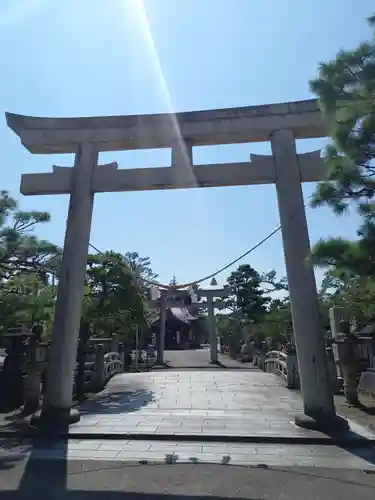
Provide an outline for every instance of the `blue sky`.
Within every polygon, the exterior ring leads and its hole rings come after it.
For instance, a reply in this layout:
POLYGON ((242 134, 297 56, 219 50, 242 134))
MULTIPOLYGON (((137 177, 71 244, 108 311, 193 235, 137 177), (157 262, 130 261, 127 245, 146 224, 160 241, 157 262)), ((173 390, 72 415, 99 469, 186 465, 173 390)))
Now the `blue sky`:
MULTIPOLYGON (((31 155, 20 145, 18 138, 6 127, 3 111, 40 116, 80 116, 151 113, 252 105, 311 98, 307 81, 316 75, 318 63, 333 58, 340 49, 353 47, 371 35, 364 19, 374 11, 373 0, 329 0, 155 0, 135 0, 0 0, 0 138, 2 165, 2 189, 7 189, 20 201, 21 207, 49 211, 53 222, 37 230, 39 235, 59 244, 63 243, 68 196, 23 197, 18 193, 21 173, 50 171, 52 164, 71 165, 74 159, 68 154, 54 157, 31 155)), ((179 282, 191 281, 219 269, 255 244, 279 224, 274 185, 245 187, 107 194, 96 195, 91 242, 101 250, 136 251, 150 258, 162 282, 168 282, 174 273, 179 282)), ((355 237, 358 221, 354 214, 338 219, 326 208, 317 210, 307 209, 311 242, 329 236, 355 237)), ((197 148, 193 151, 196 164, 247 160, 250 152, 270 153, 269 143, 197 148)), ((101 155, 101 162, 118 161, 121 168, 170 165, 170 150, 105 153, 101 155)), ((261 272, 276 269, 281 277, 285 272, 281 238, 280 233, 244 260, 261 272)), ((324 140, 298 142, 300 153, 324 147, 324 140)), ((314 191, 314 185, 304 185, 305 198, 314 191)), ((225 281, 227 272, 218 277, 219 284, 225 281)))

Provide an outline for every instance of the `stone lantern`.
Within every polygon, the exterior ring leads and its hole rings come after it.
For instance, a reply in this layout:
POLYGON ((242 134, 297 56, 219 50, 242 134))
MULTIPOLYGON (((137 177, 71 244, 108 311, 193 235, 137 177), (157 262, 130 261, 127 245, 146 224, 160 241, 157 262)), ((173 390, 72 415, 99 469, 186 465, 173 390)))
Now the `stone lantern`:
POLYGON ((47 360, 48 350, 48 343, 41 343, 39 335, 33 335, 29 337, 26 353, 26 374, 24 388, 24 413, 27 414, 35 413, 39 408, 42 391, 42 380, 47 360))

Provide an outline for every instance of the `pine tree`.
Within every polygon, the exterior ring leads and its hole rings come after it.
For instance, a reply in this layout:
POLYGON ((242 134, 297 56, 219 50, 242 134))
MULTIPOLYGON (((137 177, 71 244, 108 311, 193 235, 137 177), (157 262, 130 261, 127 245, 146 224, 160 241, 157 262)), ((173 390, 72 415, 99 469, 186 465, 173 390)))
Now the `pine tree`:
POLYGON ((340 51, 335 59, 327 63, 320 63, 318 78, 310 82, 311 89, 317 96, 333 142, 326 149, 325 157, 327 168, 326 180, 319 184, 312 202, 312 206, 328 205, 338 214, 344 213, 351 203, 355 203, 362 218, 362 224, 358 232, 359 239, 354 242, 338 238, 320 241, 313 249, 313 259, 317 265, 347 273, 352 276, 375 276, 375 151, 375 14, 367 20, 373 29, 372 40, 360 44, 356 49, 349 51, 340 51))
POLYGON ((353 51, 340 51, 335 59, 327 63, 320 63, 318 78, 310 82, 311 89, 318 97, 323 114, 328 124, 333 143, 326 150, 327 177, 326 181, 320 184, 315 194, 313 205, 329 204, 338 214, 344 212, 347 208, 349 202, 354 201, 358 204, 359 210, 368 217, 369 212, 375 212, 375 206, 372 202, 375 194, 375 167, 374 163, 375 155, 375 15, 367 20, 373 28, 373 36, 370 41, 362 43, 353 51))

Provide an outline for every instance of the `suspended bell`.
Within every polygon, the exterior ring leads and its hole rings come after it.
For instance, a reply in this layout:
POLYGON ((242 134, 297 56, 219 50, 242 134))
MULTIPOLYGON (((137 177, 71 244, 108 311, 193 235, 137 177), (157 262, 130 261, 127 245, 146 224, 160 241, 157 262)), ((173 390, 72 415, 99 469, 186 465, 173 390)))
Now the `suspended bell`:
POLYGON ((217 286, 218 284, 215 278, 212 278, 210 285, 211 286, 217 286))

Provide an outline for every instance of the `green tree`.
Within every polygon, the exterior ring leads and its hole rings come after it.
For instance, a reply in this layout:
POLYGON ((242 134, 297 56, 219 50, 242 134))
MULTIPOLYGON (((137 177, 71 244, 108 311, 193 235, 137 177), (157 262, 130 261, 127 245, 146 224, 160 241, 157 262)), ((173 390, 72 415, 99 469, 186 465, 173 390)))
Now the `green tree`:
POLYGON ((322 240, 313 247, 312 259, 315 265, 321 267, 330 269, 330 276, 333 278, 344 278, 369 277, 375 278, 375 249, 372 241, 368 238, 363 238, 356 241, 352 241, 341 238, 333 238, 328 240, 322 240))
POLYGON ((227 280, 227 286, 230 291, 228 298, 225 301, 225 306, 233 312, 236 317, 251 320, 252 323, 256 324, 262 321, 266 313, 266 305, 270 302, 270 298, 264 296, 264 292, 261 287, 262 279, 259 273, 248 264, 242 264, 234 271, 230 275, 227 280))
POLYGON ((268 306, 266 314, 262 323, 258 329, 264 338, 268 337, 273 339, 277 342, 285 342, 286 340, 290 340, 293 335, 293 331, 290 302, 288 297, 282 300, 280 299, 273 299, 268 306))
POLYGON ((343 306, 351 319, 355 319, 357 323, 364 324, 375 319, 375 283, 372 277, 356 277, 346 274, 337 275, 334 268, 333 271, 328 270, 323 281, 320 296, 320 300, 322 312, 325 317, 328 325, 328 309, 333 306, 343 306))
POLYGON ((85 295, 85 303, 84 314, 90 321, 94 332, 108 335, 119 333, 124 336, 128 335, 134 325, 141 325, 145 322, 146 306, 141 287, 130 271, 127 260, 123 255, 113 252, 106 252, 102 255, 89 255, 87 270, 87 289, 85 295))
POLYGON ((277 274, 275 270, 272 270, 266 273, 262 273, 260 276, 262 285, 263 285, 265 293, 282 292, 289 292, 287 277, 280 278, 282 279, 277 279, 277 274))
MULTIPOLYGON (((362 224, 358 231, 358 239, 354 241, 338 238, 322 240, 313 248, 312 257, 315 264, 328 269, 327 277, 331 280, 342 280, 346 288, 351 287, 353 283, 363 283, 363 278, 375 276, 375 205, 373 201, 375 193, 375 60, 375 15, 368 20, 373 30, 372 40, 360 44, 356 49, 349 51, 340 51, 335 59, 320 65, 318 77, 310 83, 311 89, 317 96, 333 142, 327 147, 325 157, 327 168, 326 180, 319 184, 312 202, 313 206, 328 205, 338 214, 343 214, 353 202, 362 217, 362 224)), ((343 286, 338 288, 343 294, 343 286)))
POLYGON ((310 83, 311 89, 318 97, 321 108, 328 125, 333 142, 326 150, 327 180, 319 185, 313 202, 315 206, 325 203, 331 206, 336 212, 341 213, 347 209, 349 201, 356 201, 359 205, 360 210, 368 211, 373 209, 371 202, 375 192, 374 168, 373 161, 375 157, 375 15, 368 20, 370 24, 374 29, 374 34, 372 40, 360 44, 356 49, 349 51, 340 51, 335 59, 320 65, 318 77, 310 83))
POLYGON ((242 342, 250 337, 257 341, 261 341, 268 337, 274 338, 275 342, 284 341, 293 335, 290 307, 288 296, 280 299, 267 296, 269 294, 283 292, 288 292, 287 278, 278 279, 275 270, 260 274, 249 265, 240 265, 229 277, 227 286, 230 291, 229 295, 225 300, 225 308, 232 312, 217 316, 217 330, 224 343, 229 345, 232 353, 238 353, 242 342))
POLYGON ((1 320, 0 329, 2 333, 19 323, 30 328, 36 320, 44 320, 49 327, 53 318, 54 302, 53 292, 48 279, 50 261, 60 259, 60 248, 47 241, 38 239, 34 233, 37 226, 50 221, 50 215, 44 212, 19 210, 17 203, 6 191, 0 191, 0 314, 1 320))
POLYGON ((18 273, 2 283, 0 290, 0 316, 1 320, 0 329, 1 333, 5 333, 8 329, 20 324, 26 327, 31 328, 36 321, 43 321, 46 325, 46 335, 50 331, 54 310, 55 301, 53 291, 51 286, 42 281, 38 275, 34 273, 18 273))
MULTIPOLYGON (((48 275, 58 278, 61 255, 60 248, 47 241, 39 239, 35 234, 38 225, 50 221, 49 213, 33 211, 25 212, 18 209, 17 202, 5 191, 1 191, 0 199, 0 333, 17 324, 22 324, 27 327, 31 327, 35 321, 43 320, 47 326, 47 333, 50 333, 55 304, 55 292, 48 275)), ((140 257, 137 252, 129 252, 124 255, 113 252, 106 252, 100 255, 90 255, 87 264, 85 292, 80 337, 87 340, 93 333, 108 336, 119 332, 125 340, 131 341, 134 334, 134 325, 144 326, 150 314, 141 284, 143 279, 154 279, 158 276, 153 272, 149 258, 140 257)))
POLYGON ((142 257, 136 252, 126 252, 123 257, 124 262, 128 267, 130 271, 134 276, 140 280, 142 285, 145 284, 143 280, 150 281, 154 281, 158 278, 158 274, 154 272, 151 265, 151 261, 149 257, 142 257))
POLYGON ((123 255, 112 251, 88 256, 86 275, 86 280, 79 336, 80 338, 78 352, 78 366, 75 390, 76 399, 81 401, 84 397, 84 386, 85 354, 87 343, 92 335, 102 335, 109 337, 115 334, 120 336, 121 340, 125 342, 127 348, 131 347, 135 335, 134 326, 143 327, 147 320, 149 313, 141 285, 136 277, 143 273, 150 275, 150 269, 146 269, 146 264, 150 260, 140 258, 137 253, 123 255), (132 266, 128 263, 131 259, 132 266))
POLYGON ((50 222, 50 216, 47 212, 29 211, 22 211, 18 210, 17 202, 5 191, 0 191, 0 279, 8 279, 18 273, 30 272, 37 273, 45 281, 50 261, 60 255, 60 249, 55 245, 47 241, 38 239, 33 233, 37 225, 50 222))
POLYGON ((224 344, 229 346, 230 354, 238 354, 240 349, 241 344, 244 339, 244 327, 243 322, 233 317, 233 314, 217 314, 216 317, 216 325, 218 337, 222 340, 224 344))

